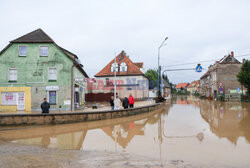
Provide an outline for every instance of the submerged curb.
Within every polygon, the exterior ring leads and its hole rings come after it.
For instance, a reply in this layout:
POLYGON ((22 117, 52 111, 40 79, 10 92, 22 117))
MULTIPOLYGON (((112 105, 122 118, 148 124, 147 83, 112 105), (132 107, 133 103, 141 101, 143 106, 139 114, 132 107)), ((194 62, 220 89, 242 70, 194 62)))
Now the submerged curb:
POLYGON ((152 111, 153 110, 159 109, 164 104, 160 103, 155 103, 157 104, 153 104, 144 106, 137 107, 130 109, 115 110, 109 111, 102 111, 82 112, 60 113, 38 114, 1 114, 0 117, 0 126, 21 125, 41 125, 54 124, 58 124, 73 123, 78 122, 93 121, 109 119, 123 117, 140 114, 152 111))

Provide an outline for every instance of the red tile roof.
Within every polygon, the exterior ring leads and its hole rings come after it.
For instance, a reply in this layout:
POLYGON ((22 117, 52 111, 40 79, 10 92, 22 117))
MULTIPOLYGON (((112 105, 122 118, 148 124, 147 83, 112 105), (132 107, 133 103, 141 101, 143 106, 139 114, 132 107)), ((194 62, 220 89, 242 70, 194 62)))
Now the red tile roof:
MULTIPOLYGON (((127 71, 125 72, 120 72, 120 69, 118 67, 118 73, 117 71, 116 74, 118 76, 136 75, 144 75, 144 74, 137 65, 130 60, 124 51, 123 51, 118 55, 117 55, 115 59, 116 59, 116 64, 117 62, 118 66, 119 67, 122 62, 125 62, 127 65, 127 71)), ((106 65, 102 70, 95 75, 95 77, 112 76, 114 76, 114 72, 111 72, 111 66, 114 62, 114 59, 106 65)), ((140 65, 142 64, 144 63, 140 63, 140 65)))
POLYGON ((140 68, 143 68, 143 62, 136 62, 138 63, 133 63, 140 68))
POLYGON ((189 83, 179 83, 178 85, 177 83, 176 89, 185 88, 187 87, 189 83))
POLYGON ((194 81, 189 84, 191 85, 188 85, 188 88, 194 87, 198 87, 199 83, 199 80, 195 81, 194 81))

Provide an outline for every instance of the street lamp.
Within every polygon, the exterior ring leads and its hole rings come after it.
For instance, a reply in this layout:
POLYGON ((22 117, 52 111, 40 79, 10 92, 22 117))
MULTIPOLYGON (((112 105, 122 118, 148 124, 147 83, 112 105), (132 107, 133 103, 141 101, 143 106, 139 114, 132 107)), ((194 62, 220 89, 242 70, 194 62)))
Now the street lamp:
POLYGON ((160 82, 159 84, 160 78, 160 51, 161 47, 166 46, 164 45, 165 41, 169 38, 167 37, 166 37, 159 47, 158 50, 158 67, 157 80, 157 84, 158 96, 160 96, 160 82))

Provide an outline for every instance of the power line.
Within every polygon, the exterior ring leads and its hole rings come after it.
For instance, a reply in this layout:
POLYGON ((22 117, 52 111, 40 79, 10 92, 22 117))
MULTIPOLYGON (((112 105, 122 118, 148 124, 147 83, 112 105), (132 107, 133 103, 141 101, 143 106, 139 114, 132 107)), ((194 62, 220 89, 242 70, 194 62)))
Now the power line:
MULTIPOLYGON (((218 59, 210 59, 212 60, 207 60, 201 61, 191 62, 179 64, 172 65, 168 65, 165 67, 171 67, 184 65, 188 65, 200 63, 209 62, 214 61, 218 61, 218 59)), ((245 54, 243 55, 235 56, 233 56, 238 58, 239 57, 246 57, 250 56, 250 54, 245 54)))

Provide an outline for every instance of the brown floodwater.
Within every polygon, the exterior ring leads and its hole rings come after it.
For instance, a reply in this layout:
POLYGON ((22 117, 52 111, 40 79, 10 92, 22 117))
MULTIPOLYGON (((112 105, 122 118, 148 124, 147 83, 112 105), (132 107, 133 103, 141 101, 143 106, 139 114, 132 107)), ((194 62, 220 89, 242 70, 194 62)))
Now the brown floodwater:
POLYGON ((161 109, 147 113, 123 118, 99 121, 81 123, 46 126, 18 127, 0 127, 0 140, 27 145, 38 145, 48 148, 69 149, 85 151, 97 151, 120 152, 152 158, 161 161, 169 161, 174 160, 203 165, 213 165, 227 167, 250 167, 250 103, 228 102, 216 102, 207 100, 203 100, 191 96, 187 97, 176 97, 171 100, 171 103, 165 105, 161 109))

